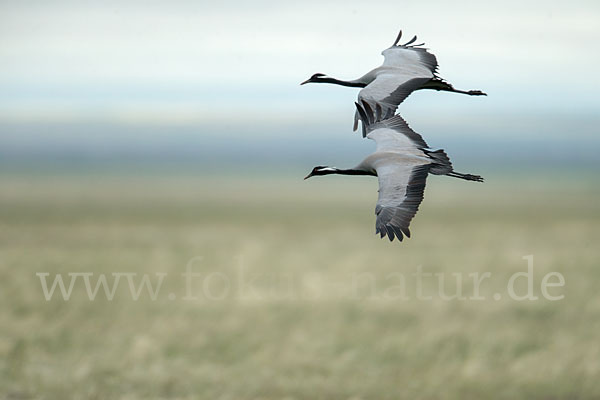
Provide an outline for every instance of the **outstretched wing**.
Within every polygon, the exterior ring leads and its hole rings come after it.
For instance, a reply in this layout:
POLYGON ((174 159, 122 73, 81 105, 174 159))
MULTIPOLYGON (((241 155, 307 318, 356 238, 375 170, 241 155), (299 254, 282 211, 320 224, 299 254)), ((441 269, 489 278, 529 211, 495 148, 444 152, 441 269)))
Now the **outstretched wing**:
MULTIPOLYGON (((373 110, 368 102, 363 101, 362 103, 355 103, 359 117, 363 123, 363 136, 373 140, 377 143, 377 152, 398 152, 400 151, 405 153, 411 149, 420 150, 430 148, 421 135, 411 129, 403 118, 399 115, 393 115, 390 111, 384 112, 381 106, 377 102, 373 110)), ((419 154, 423 154, 422 150, 419 154)))
MULTIPOLYGON (((396 110, 399 104, 403 102, 412 92, 420 88, 432 79, 433 75, 429 73, 413 73, 398 69, 397 71, 391 70, 389 72, 378 75, 376 79, 359 92, 358 97, 358 101, 367 101, 373 108, 376 104, 380 104, 385 113, 389 112, 393 114, 396 110)), ((355 123, 355 131, 358 125, 355 123)))
POLYGON ((384 164, 376 169, 379 182, 379 196, 375 211, 376 215, 376 233, 382 237, 387 236, 391 242, 395 237, 402 241, 404 236, 410 237, 409 225, 416 214, 423 199, 427 176, 430 169, 430 164, 420 165, 403 164, 397 161, 384 164))
MULTIPOLYGON (((414 91, 421 88, 432 79, 436 77, 437 65, 436 57, 420 46, 423 44, 411 45, 416 40, 416 36, 404 45, 397 45, 402 35, 401 30, 393 46, 382 52, 384 62, 378 73, 377 78, 360 91, 358 97, 358 101, 367 101, 373 106, 377 102, 384 108, 384 112, 390 110, 393 114, 399 105, 414 91)), ((358 115, 355 114, 354 131, 358 126, 358 115)))
POLYGON ((396 45, 400 38, 399 36, 394 44, 389 48, 382 51, 382 55, 384 56, 384 66, 397 67, 406 67, 407 65, 424 67, 428 69, 431 73, 435 74, 437 71, 438 64, 435 56, 427 51, 427 48, 421 47, 425 43, 416 44, 412 44, 416 39, 415 35, 412 40, 402 45, 396 45))

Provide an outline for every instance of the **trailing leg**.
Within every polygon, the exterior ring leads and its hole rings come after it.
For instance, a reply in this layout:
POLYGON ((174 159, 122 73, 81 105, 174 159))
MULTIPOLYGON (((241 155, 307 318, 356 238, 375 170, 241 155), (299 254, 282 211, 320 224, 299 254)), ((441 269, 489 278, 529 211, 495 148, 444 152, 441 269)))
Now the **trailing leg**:
POLYGON ((449 83, 444 81, 440 79, 432 79, 420 88, 423 89, 431 89, 441 91, 446 91, 464 94, 475 96, 479 96, 482 95, 487 96, 487 94, 479 90, 474 90, 464 91, 456 89, 449 83))
POLYGON ((480 175, 464 174, 453 171, 450 172, 445 175, 449 176, 466 180, 471 181, 483 182, 484 181, 483 177, 479 176, 480 175))

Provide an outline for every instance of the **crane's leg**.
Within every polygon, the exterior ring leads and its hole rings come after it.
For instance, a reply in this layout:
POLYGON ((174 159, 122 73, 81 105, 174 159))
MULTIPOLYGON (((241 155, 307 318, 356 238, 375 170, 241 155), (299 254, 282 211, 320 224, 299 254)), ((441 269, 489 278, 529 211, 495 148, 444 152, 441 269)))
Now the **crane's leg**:
POLYGON ((421 87, 420 89, 429 89, 441 91, 446 91, 458 93, 465 94, 473 96, 487 96, 487 94, 479 90, 474 90, 464 91, 455 89, 451 84, 439 79, 434 78, 421 87))
POLYGON ((449 176, 466 180, 473 181, 482 182, 484 181, 483 177, 479 176, 480 175, 464 174, 460 173, 453 171, 445 175, 449 176))

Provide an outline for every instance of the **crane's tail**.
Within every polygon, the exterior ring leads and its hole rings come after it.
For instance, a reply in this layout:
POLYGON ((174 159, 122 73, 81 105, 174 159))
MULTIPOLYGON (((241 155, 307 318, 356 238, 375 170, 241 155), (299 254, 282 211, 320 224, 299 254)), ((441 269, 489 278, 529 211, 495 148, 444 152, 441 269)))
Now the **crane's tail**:
POLYGON ((441 149, 434 151, 422 149, 425 153, 432 161, 430 173, 438 175, 444 175, 452 172, 453 170, 452 164, 450 160, 445 151, 441 149))

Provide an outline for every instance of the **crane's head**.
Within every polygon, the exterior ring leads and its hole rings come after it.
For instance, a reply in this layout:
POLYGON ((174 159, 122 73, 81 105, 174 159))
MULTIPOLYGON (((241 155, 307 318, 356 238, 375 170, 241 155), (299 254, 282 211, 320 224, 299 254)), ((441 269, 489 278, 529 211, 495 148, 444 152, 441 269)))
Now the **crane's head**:
POLYGON ((307 83, 313 83, 324 82, 324 78, 328 77, 327 76, 327 75, 320 73, 315 73, 307 80, 301 83, 300 85, 303 85, 307 83))
POLYGON ((315 166, 312 171, 304 178, 305 180, 313 176, 324 175, 328 174, 329 173, 335 169, 327 166, 315 166))

